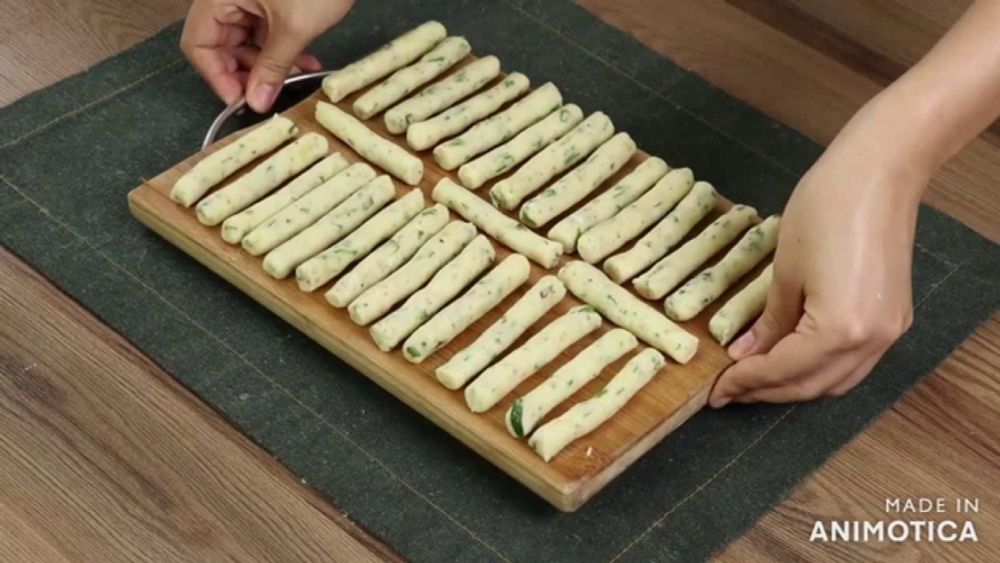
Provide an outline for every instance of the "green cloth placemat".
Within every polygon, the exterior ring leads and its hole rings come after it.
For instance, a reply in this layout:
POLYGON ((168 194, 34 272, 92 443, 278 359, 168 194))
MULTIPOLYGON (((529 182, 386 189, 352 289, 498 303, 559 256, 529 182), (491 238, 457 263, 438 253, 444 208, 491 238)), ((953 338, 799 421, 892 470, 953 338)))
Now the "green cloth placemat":
MULTIPOLYGON (((177 51, 178 24, 154 38, 86 72, 0 110, 0 241, 117 329, 355 519, 416 561, 683 561, 707 557, 737 535, 939 362, 1000 304, 1000 250, 963 226, 928 208, 921 211, 914 267, 915 326, 885 357, 862 387, 843 399, 797 405, 736 407, 701 413, 670 436, 577 513, 561 514, 318 346, 132 219, 124 199, 128 190, 194 152, 220 106, 177 51)), ((524 71, 536 85, 550 79, 587 111, 602 109, 643 148, 675 165, 687 165, 733 200, 755 205, 764 213, 779 211, 799 176, 819 154, 822 148, 730 97, 570 3, 561 1, 386 0, 359 2, 345 22, 319 40, 315 49, 329 67, 340 66, 427 18, 441 19, 452 33, 467 35, 479 54, 497 53, 507 70, 524 71)))

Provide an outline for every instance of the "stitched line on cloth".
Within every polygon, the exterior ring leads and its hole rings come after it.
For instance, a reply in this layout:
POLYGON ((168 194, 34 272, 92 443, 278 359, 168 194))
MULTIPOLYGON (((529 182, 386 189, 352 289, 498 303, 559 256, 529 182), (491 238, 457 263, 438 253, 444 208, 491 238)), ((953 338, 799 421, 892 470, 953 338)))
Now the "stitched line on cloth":
POLYGON ((666 102, 681 112, 687 115, 728 140, 738 145, 753 154, 765 159, 777 168, 795 178, 800 178, 800 174, 790 169, 780 161, 773 159, 755 148, 706 120, 698 114, 683 106, 661 92, 647 85, 630 74, 624 72, 573 39, 509 0, 504 0, 506 4, 546 29, 567 43, 575 47, 590 57, 654 96, 666 102))
POLYGON ((64 113, 7 142, 0 144, 0 150, 10 148, 43 132, 62 121, 79 113, 116 97, 121 94, 175 66, 185 59, 177 58, 170 62, 96 99, 90 101, 64 113))
POLYGON ((0 175, 0 180, 43 214, 82 242, 93 252, 122 272, 130 279, 154 295, 190 324, 202 332, 283 393, 322 424, 335 432, 357 450, 376 464, 392 478, 413 494, 442 515, 478 543, 493 552, 505 562, 512 561, 496 548, 478 536, 470 529, 439 505, 426 496, 395 472, 376 456, 365 449, 342 430, 328 421, 313 409, 299 400, 296 396, 233 349, 216 335, 202 326, 160 293, 145 283, 129 270, 115 261, 69 225, 51 213, 5 177, 0 175))
POLYGON ((798 407, 796 403, 787 408, 783 414, 750 443, 739 452, 707 480, 698 486, 686 496, 679 501, 656 520, 644 531, 627 544, 610 562, 612 563, 618 560, 635 545, 642 541, 653 529, 661 525, 663 521, 688 501, 695 497, 735 464, 749 451, 754 447, 793 411, 798 407))

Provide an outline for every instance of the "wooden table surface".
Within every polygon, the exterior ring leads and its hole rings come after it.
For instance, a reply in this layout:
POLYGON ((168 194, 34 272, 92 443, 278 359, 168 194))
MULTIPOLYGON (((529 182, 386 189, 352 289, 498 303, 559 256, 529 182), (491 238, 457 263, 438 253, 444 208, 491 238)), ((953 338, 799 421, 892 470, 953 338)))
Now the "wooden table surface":
MULTIPOLYGON (((0 400, 0 560, 102 560, 238 558, 260 560, 318 559, 349 560, 394 559, 396 555, 360 530, 134 348, 5 250, 0 255, 0 400), (212 478, 213 488, 198 484, 212 478)), ((1000 412, 1000 315, 996 314, 938 368, 719 556, 730 561, 900 559, 999 560, 1000 440, 995 428, 1000 412), (814 520, 882 519, 887 497, 978 497, 982 512, 971 517, 980 532, 980 543, 887 543, 821 545, 807 541, 814 520)), ((657 0, 580 0, 584 7, 737 97, 821 143, 827 142, 858 107, 916 60, 961 12, 967 0, 657 0)), ((184 15, 185 0, 39 0, 32 2, 1 1, 0 29, 0 104, 5 104, 116 53, 184 15)), ((1000 171, 1000 128, 994 126, 936 176, 925 200, 995 241, 1000 240, 1000 191, 992 186, 1000 171)))

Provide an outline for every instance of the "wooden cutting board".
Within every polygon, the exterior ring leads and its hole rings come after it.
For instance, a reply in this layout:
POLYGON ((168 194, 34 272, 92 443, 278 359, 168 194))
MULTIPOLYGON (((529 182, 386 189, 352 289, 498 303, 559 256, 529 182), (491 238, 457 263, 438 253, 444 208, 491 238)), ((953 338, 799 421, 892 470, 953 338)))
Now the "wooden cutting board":
MULTIPOLYGON (((332 308, 322 296, 330 284, 310 294, 299 291, 292 275, 284 280, 273 280, 261 267, 262 257, 254 257, 221 239, 218 227, 205 227, 197 221, 193 207, 187 209, 171 201, 168 194, 175 181, 201 158, 239 137, 238 131, 183 161, 128 193, 130 210, 137 219, 339 357, 562 511, 575 511, 627 467, 705 405, 714 380, 730 362, 723 348, 708 335, 708 318, 738 289, 732 289, 700 315, 681 325, 700 339, 700 348, 693 360, 684 366, 668 361, 668 365, 611 420, 571 445, 546 464, 523 440, 515 439, 506 431, 503 416, 515 398, 527 392, 614 325, 608 321, 528 380, 486 414, 474 414, 467 409, 462 391, 450 391, 437 382, 433 370, 475 339, 544 274, 556 274, 558 267, 548 271, 533 263, 529 282, 444 348, 419 365, 408 363, 399 349, 385 354, 376 347, 365 328, 353 324, 345 310, 332 308)), ((333 151, 339 151, 350 162, 363 160, 313 119, 316 100, 328 100, 318 91, 283 114, 299 125, 302 134, 312 131, 327 136, 333 151)), ((547 417, 551 419, 597 392, 630 358, 631 354, 615 363, 547 417)), ((426 173, 419 187, 425 193, 428 206, 432 204, 430 194, 437 181, 446 176, 458 182, 457 173, 442 171, 427 150, 423 152, 426 173)), ((570 294, 513 345, 518 346, 542 327, 580 302, 570 294)), ((405 138, 387 133, 380 115, 366 122, 372 130, 406 148, 405 138)), ((640 150, 627 165, 600 188, 610 186, 649 156, 640 150)), ((732 205, 723 200, 695 233, 732 205)), ((494 240, 498 263, 511 252, 494 240)), ((362 90, 337 104, 347 112, 362 90)), ((759 273, 763 265, 742 280, 740 288, 759 273)), ((492 181, 475 192, 486 198, 492 181)), ((684 166, 666 155, 659 155, 673 166, 684 166)), ((411 189, 396 181, 399 195, 411 189)), ((562 264, 577 256, 564 255, 562 264)), ((649 302, 660 311, 662 303, 649 302)), ((351 377, 348 373, 330 377, 351 377)))

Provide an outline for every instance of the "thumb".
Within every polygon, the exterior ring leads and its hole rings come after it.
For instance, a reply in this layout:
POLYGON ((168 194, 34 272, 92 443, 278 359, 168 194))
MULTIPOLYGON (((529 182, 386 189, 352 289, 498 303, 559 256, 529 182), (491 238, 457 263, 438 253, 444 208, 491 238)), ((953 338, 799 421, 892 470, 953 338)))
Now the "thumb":
POLYGON ((768 295, 764 311, 749 330, 730 345, 728 352, 731 358, 738 361, 749 356, 766 353, 780 340, 793 331, 802 315, 803 294, 801 284, 794 281, 792 277, 783 272, 776 262, 773 280, 768 295))
POLYGON ((249 75, 247 91, 247 102, 254 111, 261 113, 268 111, 273 104, 284 82, 297 58, 311 38, 279 28, 272 27, 261 50, 254 63, 249 75))

